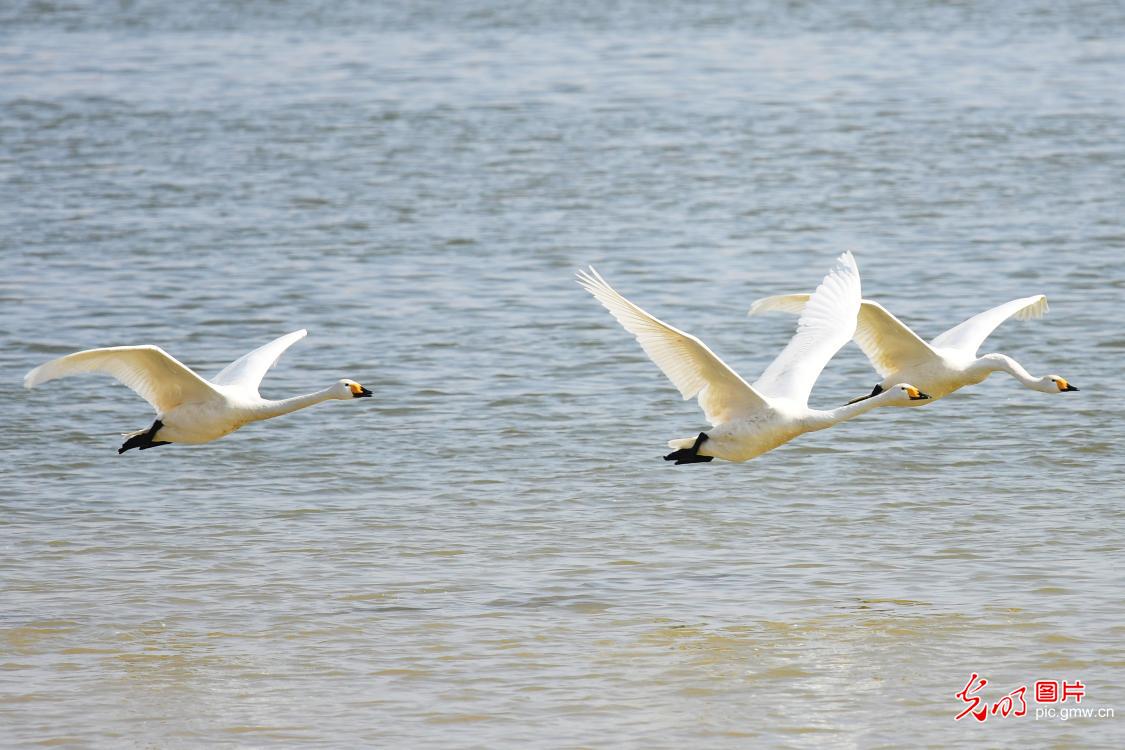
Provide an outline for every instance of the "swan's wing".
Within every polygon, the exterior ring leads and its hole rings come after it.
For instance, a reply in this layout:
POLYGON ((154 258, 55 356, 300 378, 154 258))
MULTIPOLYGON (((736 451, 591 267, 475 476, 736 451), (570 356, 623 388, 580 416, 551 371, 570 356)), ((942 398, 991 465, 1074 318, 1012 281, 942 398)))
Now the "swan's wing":
POLYGON ((212 382, 218 385, 246 388, 256 393, 261 382, 268 370, 274 366, 284 352, 295 343, 307 335, 307 330, 301 329, 278 338, 273 341, 254 350, 234 361, 212 378, 212 382))
MULTIPOLYGON (((913 331, 879 303, 862 299, 854 339, 879 375, 885 378, 911 364, 922 362, 937 355, 932 348, 913 331)), ((809 298, 809 294, 790 294, 763 298, 753 302, 749 312, 751 316, 774 311, 800 314, 809 298)))
POLYGON ((819 375, 827 363, 854 335, 861 299, 860 276, 854 259, 849 251, 838 257, 836 267, 826 276, 808 300, 799 319, 796 333, 785 348, 752 386, 767 398, 786 398, 804 405, 819 375))
POLYGON ((807 294, 788 294, 762 298, 753 302, 747 315, 753 316, 771 312, 782 312, 799 315, 802 313, 811 295, 807 294))
POLYGON ((879 375, 884 378, 911 365, 923 363, 938 356, 933 349, 911 329, 880 304, 870 300, 863 300, 858 317, 855 340, 879 375))
POLYGON ((934 347, 945 347, 958 349, 974 355, 989 335, 1002 323, 1013 316, 1019 320, 1041 318, 1048 310, 1046 295, 1036 295, 1010 301, 974 316, 936 337, 932 342, 934 347))
POLYGON ((619 294, 591 267, 589 272, 578 271, 578 282, 607 309, 628 332, 632 333, 648 355, 680 391, 685 400, 696 396, 708 422, 717 425, 770 408, 764 398, 723 362, 700 340, 657 319, 619 294))
POLYGON ((185 402, 206 401, 221 397, 212 385, 159 347, 145 345, 103 348, 88 350, 61 357, 35 368, 25 376, 24 385, 29 389, 55 379, 90 372, 108 373, 150 403, 159 415, 185 402))

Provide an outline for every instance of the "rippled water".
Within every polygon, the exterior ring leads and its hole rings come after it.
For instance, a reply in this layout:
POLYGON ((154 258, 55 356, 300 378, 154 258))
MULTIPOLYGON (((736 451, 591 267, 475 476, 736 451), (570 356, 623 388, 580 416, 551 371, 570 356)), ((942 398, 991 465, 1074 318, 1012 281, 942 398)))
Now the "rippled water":
MULTIPOLYGON (((955 743, 1122 746, 1124 719, 952 721, 971 672, 986 676, 986 701, 1039 679, 1083 680, 1086 705, 1125 712, 1121 389, 1125 155, 1125 12, 1115 3, 750 3, 426 3, 11 2, 0 7, 0 451, 0 744, 6 747, 942 747, 955 743), (573 270, 591 261, 630 298, 700 337, 751 378, 789 339, 792 319, 743 317, 755 297, 811 288, 843 248, 856 251, 866 291, 929 336, 1008 298, 1046 292, 1053 308, 1043 321, 1006 323, 987 343, 1041 374, 1059 372, 1083 389, 1063 398, 1026 391, 1003 375, 923 409, 884 410, 739 465, 666 466, 664 441, 705 426, 617 324, 573 282, 573 270), (281 398, 351 376, 376 390, 371 402, 327 404, 197 447, 174 446, 117 457, 118 433, 149 425, 148 406, 108 378, 68 379, 25 393, 22 374, 49 357, 91 346, 155 342, 208 375, 255 345, 302 326, 311 331, 265 380, 264 394, 281 398)), ((830 364, 811 399, 825 408, 870 389, 876 379, 852 345, 830 364)))

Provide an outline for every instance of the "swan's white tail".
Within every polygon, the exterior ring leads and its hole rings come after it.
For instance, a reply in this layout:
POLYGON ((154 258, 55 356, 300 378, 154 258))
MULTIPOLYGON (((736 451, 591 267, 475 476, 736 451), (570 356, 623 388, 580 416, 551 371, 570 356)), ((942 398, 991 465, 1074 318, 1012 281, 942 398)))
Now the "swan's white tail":
POLYGON ((684 438, 670 440, 666 443, 670 448, 677 449, 688 449, 692 447, 696 441, 696 437, 690 437, 684 438))

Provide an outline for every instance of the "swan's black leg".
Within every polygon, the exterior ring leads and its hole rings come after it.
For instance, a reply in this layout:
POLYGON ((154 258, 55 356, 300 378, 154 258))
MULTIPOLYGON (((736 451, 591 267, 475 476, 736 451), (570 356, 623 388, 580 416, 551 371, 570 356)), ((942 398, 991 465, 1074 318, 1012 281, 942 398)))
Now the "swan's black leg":
POLYGON ((159 445, 165 445, 169 442, 158 442, 153 440, 157 432, 164 426, 161 420, 157 419, 147 432, 130 437, 119 449, 118 453, 121 454, 128 450, 135 448, 142 450, 159 445))
POLYGON ((692 463, 698 463, 709 462, 713 460, 713 456, 702 456, 698 455, 699 448, 708 438, 705 432, 700 432, 691 448, 677 450, 664 456, 664 460, 669 461, 675 461, 676 465, 692 463))
POLYGON ((880 384, 877 384, 869 395, 857 398, 847 402, 849 406, 850 405, 861 401, 879 395, 884 390, 880 384))

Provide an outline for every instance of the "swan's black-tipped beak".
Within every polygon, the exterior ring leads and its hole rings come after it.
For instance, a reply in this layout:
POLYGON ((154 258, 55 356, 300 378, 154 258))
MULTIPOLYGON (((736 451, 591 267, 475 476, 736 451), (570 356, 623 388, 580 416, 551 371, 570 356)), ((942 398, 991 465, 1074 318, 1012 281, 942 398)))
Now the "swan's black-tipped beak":
POLYGON ((372 397, 373 395, 372 391, 364 387, 360 386, 358 391, 353 391, 353 398, 357 398, 372 397))
POLYGON ((931 396, 920 391, 916 391, 910 395, 910 400, 927 400, 931 399, 931 396))
POLYGON ((1068 383, 1062 390, 1062 392, 1075 391, 1079 391, 1080 389, 1068 383))
POLYGON ((884 389, 882 388, 881 384, 876 384, 870 394, 866 396, 860 397, 853 399, 846 404, 851 405, 867 399, 878 395, 883 392, 884 389))

